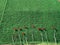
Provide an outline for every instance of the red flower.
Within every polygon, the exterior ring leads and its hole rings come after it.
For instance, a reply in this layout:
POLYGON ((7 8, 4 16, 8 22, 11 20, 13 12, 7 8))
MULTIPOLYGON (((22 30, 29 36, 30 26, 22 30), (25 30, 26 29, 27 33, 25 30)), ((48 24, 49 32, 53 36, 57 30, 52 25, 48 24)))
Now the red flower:
POLYGON ((16 28, 13 29, 16 31, 18 31, 18 29, 16 28))
POLYGON ((44 28, 38 28, 39 31, 43 31, 47 29, 44 28))
POLYGON ((23 31, 22 33, 23 37, 25 34, 23 31))
POLYGON ((41 28, 41 30, 46 30, 46 28, 41 28))
POLYGON ((32 24, 32 28, 35 28, 34 24, 33 26, 32 24))
POLYGON ((40 31, 43 29, 39 28, 37 29, 40 31))
POLYGON ((18 29, 21 31, 24 29, 20 28, 18 29))
POLYGON ((26 29, 28 29, 28 27, 26 26, 23 27, 26 29))
POLYGON ((24 27, 25 29, 29 29, 28 28, 25 24, 24 27))

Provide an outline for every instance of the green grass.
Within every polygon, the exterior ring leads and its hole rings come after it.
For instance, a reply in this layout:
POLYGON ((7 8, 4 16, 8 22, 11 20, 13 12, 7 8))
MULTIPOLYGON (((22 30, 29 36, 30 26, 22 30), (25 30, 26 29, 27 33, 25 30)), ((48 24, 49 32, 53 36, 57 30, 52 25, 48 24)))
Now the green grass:
MULTIPOLYGON (((13 30, 14 27, 18 28, 21 27, 23 28, 24 25, 28 26, 30 28, 27 30, 28 32, 25 31, 26 30, 27 29, 23 29, 24 31, 23 31, 18 33, 21 35, 21 39, 22 38, 22 34, 20 33, 24 32, 29 35, 27 35, 28 39, 28 42, 32 41, 31 34, 33 33, 32 30, 34 30, 34 41, 40 41, 41 39, 40 33, 36 30, 38 29, 32 29, 31 26, 33 24, 37 27, 35 28, 42 27, 46 27, 48 34, 49 43, 50 42, 54 42, 53 35, 53 29, 52 31, 51 26, 56 26, 57 30, 58 28, 58 33, 57 31, 56 36, 59 43, 60 41, 60 27, 59 29, 60 25, 60 2, 59 2, 56 0, 31 0, 33 1, 29 0, 30 1, 24 0, 26 1, 20 0, 8 0, 7 3, 6 8, 5 5, 6 0, 0 0, 0 19, 1 21, 1 17, 3 14, 3 18, 1 23, 0 24, 1 24, 0 27, 0 44, 3 43, 12 43, 12 36, 14 31, 13 30), (4 9, 5 6, 5 11, 4 9), (3 13, 4 10, 4 15, 3 13)), ((45 34, 44 37, 44 41, 46 41, 46 39, 45 34)), ((18 40, 15 42, 19 42, 19 38, 18 40)), ((17 34, 18 32, 15 33, 17 34)), ((42 33, 44 34, 46 33, 42 33)))
MULTIPOLYGON (((44 43, 40 43, 36 44, 36 43, 24 44, 25 45, 47 45, 47 43, 45 41, 44 43)), ((55 43, 48 43, 48 45, 55 45, 55 43)), ((3 45, 13 45, 11 44, 0 44, 3 45)), ((60 43, 57 44, 60 45, 60 43)), ((16 44, 19 45, 21 44, 16 44)))

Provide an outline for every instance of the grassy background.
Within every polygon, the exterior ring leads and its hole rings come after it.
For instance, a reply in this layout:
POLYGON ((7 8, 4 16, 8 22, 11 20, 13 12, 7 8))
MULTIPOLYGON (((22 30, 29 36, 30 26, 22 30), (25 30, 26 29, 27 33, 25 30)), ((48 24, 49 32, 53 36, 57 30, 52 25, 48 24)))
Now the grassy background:
MULTIPOLYGON (((59 2, 56 0, 31 0, 33 1, 29 0, 8 0, 6 6, 5 8, 5 6, 6 0, 0 0, 0 21, 3 14, 3 19, 1 23, 0 24, 0 43, 12 43, 12 39, 13 31, 14 33, 14 34, 18 34, 18 32, 15 32, 14 31, 13 28, 16 27, 17 28, 22 27, 23 28, 24 24, 26 27, 27 25, 29 29, 27 30, 28 32, 25 31, 27 29, 22 29, 25 30, 23 32, 25 32, 27 37, 28 37, 28 40, 29 42, 32 41, 31 35, 34 31, 34 41, 40 41, 41 39, 40 32, 37 31, 37 29, 32 29, 31 26, 32 24, 36 26, 36 28, 41 27, 46 27, 48 34, 48 38, 49 42, 54 42, 53 33, 53 29, 52 31, 51 26, 55 26, 58 30, 58 33, 57 31, 56 36, 59 43, 60 41, 60 29, 59 31, 60 27, 59 29, 60 25, 60 2, 59 2), (3 13, 4 10, 4 15, 3 13)), ((45 34, 44 37, 44 41, 46 41, 46 39, 45 34)), ((19 32, 21 36, 22 39, 22 33, 21 35, 22 32, 19 32)), ((17 39, 17 42, 19 42, 19 39, 17 39)), ((46 33, 42 33, 44 34, 46 33)))

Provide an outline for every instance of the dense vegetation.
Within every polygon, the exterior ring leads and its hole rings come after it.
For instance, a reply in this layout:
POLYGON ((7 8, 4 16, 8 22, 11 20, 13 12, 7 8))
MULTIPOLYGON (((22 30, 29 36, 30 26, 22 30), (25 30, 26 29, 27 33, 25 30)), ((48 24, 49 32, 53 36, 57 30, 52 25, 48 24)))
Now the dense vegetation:
MULTIPOLYGON (((26 35, 25 34, 24 38, 27 37, 28 38, 28 42, 32 41, 32 36, 31 38, 32 33, 34 36, 34 40, 33 41, 41 41, 41 37, 40 33, 42 32, 38 31, 38 28, 46 28, 47 31, 46 32, 48 36, 47 37, 48 37, 48 41, 50 42, 54 42, 54 38, 53 34, 54 36, 54 31, 53 30, 55 29, 51 29, 52 26, 56 27, 57 31, 56 34, 57 42, 60 42, 60 38, 59 40, 60 36, 60 9, 59 11, 60 5, 59 7, 60 3, 56 0, 48 0, 50 1, 44 0, 31 0, 33 1, 29 0, 30 1, 24 0, 26 1, 20 0, 8 0, 5 7, 5 4, 6 0, 0 0, 0 21, 2 17, 3 14, 3 18, 1 23, 0 24, 0 43, 12 43, 12 35, 17 35, 17 38, 14 39, 18 39, 15 41, 19 42, 20 40, 21 37, 21 39, 22 42, 23 38, 22 33, 23 31, 26 35), (22 31, 20 31, 20 30, 15 32, 13 28, 19 28, 17 29, 22 28, 22 31), (26 29, 23 27, 25 26, 29 27, 26 29), (36 28, 32 28, 32 25, 36 26, 34 27, 36 28), (21 36, 20 39, 18 36, 20 35, 21 36)), ((43 37, 44 41, 47 41, 45 33, 44 31, 43 34, 44 36, 43 37)))

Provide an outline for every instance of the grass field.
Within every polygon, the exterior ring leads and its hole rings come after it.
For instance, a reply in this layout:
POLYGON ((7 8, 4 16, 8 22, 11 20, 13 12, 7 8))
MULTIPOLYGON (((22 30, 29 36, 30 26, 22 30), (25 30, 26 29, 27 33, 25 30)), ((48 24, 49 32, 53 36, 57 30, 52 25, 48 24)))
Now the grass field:
MULTIPOLYGON (((23 38, 22 33, 23 32, 25 32, 26 35, 25 37, 24 35, 24 40, 25 38, 26 37, 28 38, 28 42, 35 41, 41 41, 41 36, 40 33, 42 33, 38 31, 38 28, 41 27, 42 29, 42 27, 46 28, 47 31, 45 32, 47 32, 48 42, 55 42, 54 37, 54 33, 53 29, 50 28, 53 26, 55 26, 56 27, 58 31, 57 30, 56 35, 57 43, 59 43, 60 41, 60 2, 57 0, 31 0, 33 1, 29 0, 0 0, 0 44, 8 44, 13 43, 12 36, 13 35, 18 35, 19 37, 19 38, 15 38, 17 43, 18 42, 20 41, 20 37, 22 40, 23 38), (21 32, 22 31, 16 32, 15 32, 13 28, 21 28, 24 30, 21 32), (37 27, 35 28, 31 28, 32 25, 35 25, 37 27), (31 36, 34 32, 34 36, 33 39, 34 37, 33 41, 31 36), (24 29, 24 26, 27 26, 28 28, 29 29, 24 29)), ((43 38, 44 40, 42 41, 47 41, 46 36, 44 31, 43 34, 43 38)), ((55 44, 51 44, 49 45, 53 45, 55 44)), ((45 44, 44 42, 43 44, 45 44)))
MULTIPOLYGON (((46 43, 41 43, 39 44, 28 44, 30 45, 47 45, 46 43)), ((48 43, 48 45, 56 45, 55 44, 55 43, 48 43)), ((13 45, 11 44, 0 44, 3 45, 13 45)), ((59 42, 58 45, 60 45, 59 42)), ((27 44, 23 44, 26 45, 27 45, 27 44)), ((17 45, 19 45, 18 43, 17 45)))

